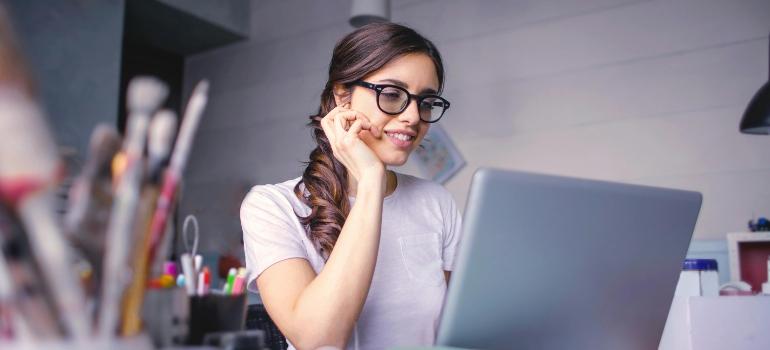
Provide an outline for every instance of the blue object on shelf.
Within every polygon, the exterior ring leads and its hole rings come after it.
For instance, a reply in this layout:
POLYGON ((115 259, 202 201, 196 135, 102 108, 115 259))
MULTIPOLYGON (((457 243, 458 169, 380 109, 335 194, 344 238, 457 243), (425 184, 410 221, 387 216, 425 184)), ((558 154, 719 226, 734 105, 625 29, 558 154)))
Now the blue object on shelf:
POLYGON ((749 220, 748 227, 751 232, 766 231, 770 231, 770 220, 764 217, 759 217, 755 223, 753 220, 749 220))
POLYGON ((685 259, 683 263, 682 270, 689 271, 695 270, 700 271, 710 271, 708 270, 718 271, 718 262, 714 259, 685 259))

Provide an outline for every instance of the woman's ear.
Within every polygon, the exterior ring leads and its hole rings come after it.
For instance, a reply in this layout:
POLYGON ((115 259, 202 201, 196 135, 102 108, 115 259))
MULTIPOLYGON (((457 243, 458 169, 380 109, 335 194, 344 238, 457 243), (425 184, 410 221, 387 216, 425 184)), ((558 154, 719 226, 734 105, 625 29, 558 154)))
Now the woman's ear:
POLYGON ((346 88, 341 84, 335 84, 333 88, 334 99, 337 106, 341 106, 345 104, 350 102, 352 90, 348 88, 346 88))

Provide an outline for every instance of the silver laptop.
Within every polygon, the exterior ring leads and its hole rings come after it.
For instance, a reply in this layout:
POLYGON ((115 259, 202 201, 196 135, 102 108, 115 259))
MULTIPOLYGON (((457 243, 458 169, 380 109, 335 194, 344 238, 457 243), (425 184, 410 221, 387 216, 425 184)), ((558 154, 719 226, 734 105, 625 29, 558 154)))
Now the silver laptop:
POLYGON ((464 234, 455 270, 452 276, 437 335, 437 345, 476 349, 625 349, 657 349, 662 334, 682 263, 685 256, 702 202, 702 195, 694 192, 482 168, 474 175, 465 213, 464 234))

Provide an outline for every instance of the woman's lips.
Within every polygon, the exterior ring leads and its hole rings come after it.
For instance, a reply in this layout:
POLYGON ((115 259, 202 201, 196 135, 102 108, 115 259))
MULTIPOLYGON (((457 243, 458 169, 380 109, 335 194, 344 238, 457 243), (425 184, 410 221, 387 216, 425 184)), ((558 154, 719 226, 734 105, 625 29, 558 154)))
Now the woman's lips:
POLYGON ((399 148, 406 149, 410 148, 413 144, 415 137, 407 135, 398 133, 394 133, 386 132, 387 138, 395 145, 399 148))

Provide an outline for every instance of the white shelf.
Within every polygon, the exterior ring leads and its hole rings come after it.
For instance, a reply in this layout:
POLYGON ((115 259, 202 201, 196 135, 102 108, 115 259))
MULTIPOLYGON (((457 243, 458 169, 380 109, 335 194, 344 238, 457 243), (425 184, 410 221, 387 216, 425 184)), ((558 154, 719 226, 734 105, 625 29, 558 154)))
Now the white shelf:
POLYGON ((672 314, 669 318, 670 325, 667 325, 668 339, 660 345, 659 350, 721 350, 725 349, 740 350, 770 349, 770 333, 767 328, 770 323, 770 296, 736 296, 702 297, 688 297, 682 308, 672 307, 672 314))

